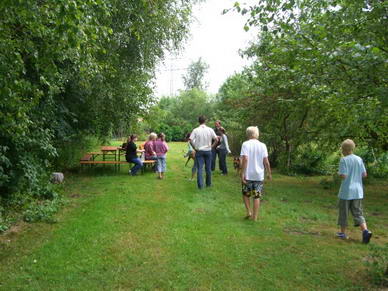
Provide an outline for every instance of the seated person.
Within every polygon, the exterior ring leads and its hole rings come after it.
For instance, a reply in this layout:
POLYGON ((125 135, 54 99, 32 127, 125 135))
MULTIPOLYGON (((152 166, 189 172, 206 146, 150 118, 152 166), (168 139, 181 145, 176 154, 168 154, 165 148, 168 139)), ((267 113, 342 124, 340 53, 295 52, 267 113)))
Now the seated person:
POLYGON ((154 133, 151 133, 148 138, 148 140, 144 145, 145 156, 145 160, 156 160, 157 158, 155 150, 155 141, 157 137, 158 136, 154 133))
POLYGON ((140 169, 141 169, 143 165, 142 161, 138 158, 137 153, 141 152, 145 152, 142 150, 137 150, 137 147, 135 143, 137 140, 137 135, 132 134, 129 138, 128 142, 126 145, 126 159, 128 163, 134 163, 135 165, 129 170, 129 174, 133 176, 135 176, 140 169))

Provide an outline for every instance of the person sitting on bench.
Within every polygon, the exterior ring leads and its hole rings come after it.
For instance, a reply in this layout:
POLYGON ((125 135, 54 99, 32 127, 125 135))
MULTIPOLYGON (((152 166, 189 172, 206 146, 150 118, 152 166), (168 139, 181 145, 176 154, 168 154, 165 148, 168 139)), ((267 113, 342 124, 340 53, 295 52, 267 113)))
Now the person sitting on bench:
POLYGON ((137 135, 133 134, 129 137, 126 147, 126 159, 128 163, 134 163, 135 165, 129 170, 129 174, 133 176, 135 176, 140 169, 142 168, 143 164, 142 162, 137 155, 137 153, 141 153, 145 151, 143 150, 137 150, 137 147, 135 143, 137 140, 137 135))

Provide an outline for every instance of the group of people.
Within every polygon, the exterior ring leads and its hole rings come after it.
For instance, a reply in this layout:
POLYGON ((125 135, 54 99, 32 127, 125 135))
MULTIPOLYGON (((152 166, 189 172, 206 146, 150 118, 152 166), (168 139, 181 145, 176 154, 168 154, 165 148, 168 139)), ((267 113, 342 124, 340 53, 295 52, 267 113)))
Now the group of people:
MULTIPOLYGON (((219 163, 219 168, 222 175, 227 175, 228 173, 227 165, 226 160, 227 155, 231 153, 229 146, 228 139, 225 129, 221 125, 221 121, 217 120, 215 123, 215 127, 213 130, 216 136, 212 135, 211 138, 211 156, 206 155, 206 160, 211 159, 211 162, 207 161, 210 166, 211 172, 215 171, 216 165, 216 160, 218 155, 219 163)), ((190 138, 194 130, 186 135, 186 140, 188 143, 188 150, 184 157, 192 158, 195 161, 195 157, 196 150, 194 148, 192 142, 190 138)), ((192 175, 190 180, 193 180, 197 171, 197 163, 195 162, 192 168, 192 175)), ((202 164, 203 166, 205 163, 205 159, 202 164)), ((196 130, 197 133, 202 130, 196 130)))
MULTIPOLYGON (((354 225, 360 227, 362 234, 362 243, 369 243, 373 233, 368 230, 362 207, 363 194, 363 184, 362 179, 366 177, 367 173, 362 159, 353 153, 355 145, 352 140, 346 139, 341 146, 343 156, 341 159, 338 173, 342 180, 338 196, 339 200, 339 206, 338 224, 341 230, 336 235, 342 239, 347 239, 346 231, 349 212, 353 215, 354 225)), ((246 219, 257 220, 261 200, 263 196, 265 172, 268 179, 272 180, 271 169, 266 145, 259 141, 259 129, 255 126, 250 126, 246 130, 248 140, 243 143, 240 151, 242 195, 246 211, 246 219), (251 197, 254 200, 251 207, 251 197)), ((212 186, 212 173, 215 169, 216 159, 218 154, 221 173, 227 175, 226 156, 230 151, 227 137, 220 121, 216 121, 214 130, 207 126, 205 117, 201 115, 198 119, 199 125, 187 137, 189 149, 188 153, 194 160, 194 165, 192 169, 192 179, 197 171, 197 187, 201 189, 212 186), (205 168, 205 183, 203 177, 203 168, 205 168)), ((148 140, 144 145, 144 149, 136 149, 137 135, 131 135, 126 145, 127 153, 127 161, 136 164, 130 171, 133 176, 143 166, 141 161, 137 156, 137 152, 145 153, 145 159, 157 159, 157 167, 158 177, 162 179, 166 168, 166 154, 168 150, 164 135, 151 133, 148 140)))
POLYGON ((128 163, 132 163, 135 165, 129 170, 129 174, 133 176, 137 175, 138 171, 143 167, 143 160, 156 160, 155 169, 158 179, 163 179, 166 171, 166 155, 169 149, 165 139, 164 133, 157 134, 152 132, 149 136, 147 141, 138 149, 136 143, 138 139, 137 135, 133 134, 128 138, 127 142, 123 144, 122 148, 126 149, 126 159, 128 163), (138 153, 140 153, 142 157, 138 158, 138 153))

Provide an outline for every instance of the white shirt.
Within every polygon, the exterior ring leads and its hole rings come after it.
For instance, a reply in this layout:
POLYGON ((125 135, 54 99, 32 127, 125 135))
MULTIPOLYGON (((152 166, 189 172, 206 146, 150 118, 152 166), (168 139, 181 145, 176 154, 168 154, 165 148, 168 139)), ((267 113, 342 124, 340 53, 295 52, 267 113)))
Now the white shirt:
POLYGON ((340 159, 339 174, 346 175, 346 178, 342 181, 338 196, 339 198, 344 200, 363 199, 363 184, 362 177, 366 170, 363 162, 361 158, 357 155, 351 154, 340 159))
POLYGON ((247 156, 247 165, 245 173, 245 179, 253 181, 264 181, 264 166, 263 159, 268 157, 268 153, 266 145, 256 139, 251 139, 244 142, 241 149, 241 156, 247 156))
POLYGON ((213 129, 203 124, 193 130, 190 136, 190 140, 191 140, 195 148, 195 150, 206 151, 211 151, 212 140, 216 138, 218 138, 217 137, 213 129))

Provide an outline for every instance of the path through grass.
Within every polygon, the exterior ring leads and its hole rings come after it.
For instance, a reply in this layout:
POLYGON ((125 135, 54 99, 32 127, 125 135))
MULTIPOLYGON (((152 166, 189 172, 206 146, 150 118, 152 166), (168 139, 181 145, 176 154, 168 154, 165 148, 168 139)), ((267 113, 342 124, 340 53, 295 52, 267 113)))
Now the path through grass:
MULTIPOLYGON (((64 192, 70 203, 58 214, 58 223, 21 225, 4 235, 0 236, 0 290, 93 290, 148 289, 285 290, 366 289, 371 287, 364 263, 370 246, 359 244, 359 230, 352 229, 350 234, 353 239, 346 241, 335 240, 336 225, 336 197, 333 190, 324 190, 319 184, 320 178, 303 178, 289 177, 275 174, 273 182, 266 185, 267 192, 258 223, 243 221, 244 210, 241 200, 239 180, 232 168, 228 177, 215 173, 213 188, 198 191, 194 182, 189 182, 190 168, 184 168, 183 150, 186 146, 181 143, 173 143, 168 158, 168 171, 166 180, 157 180, 154 174, 149 172, 137 177, 127 176, 128 167, 122 167, 120 172, 115 172, 113 167, 98 168, 93 171, 86 170, 79 174, 67 177, 64 192)), ((372 186, 367 186, 365 206, 370 227, 374 232, 373 244, 387 243, 388 228, 387 183, 381 182, 372 186)))

